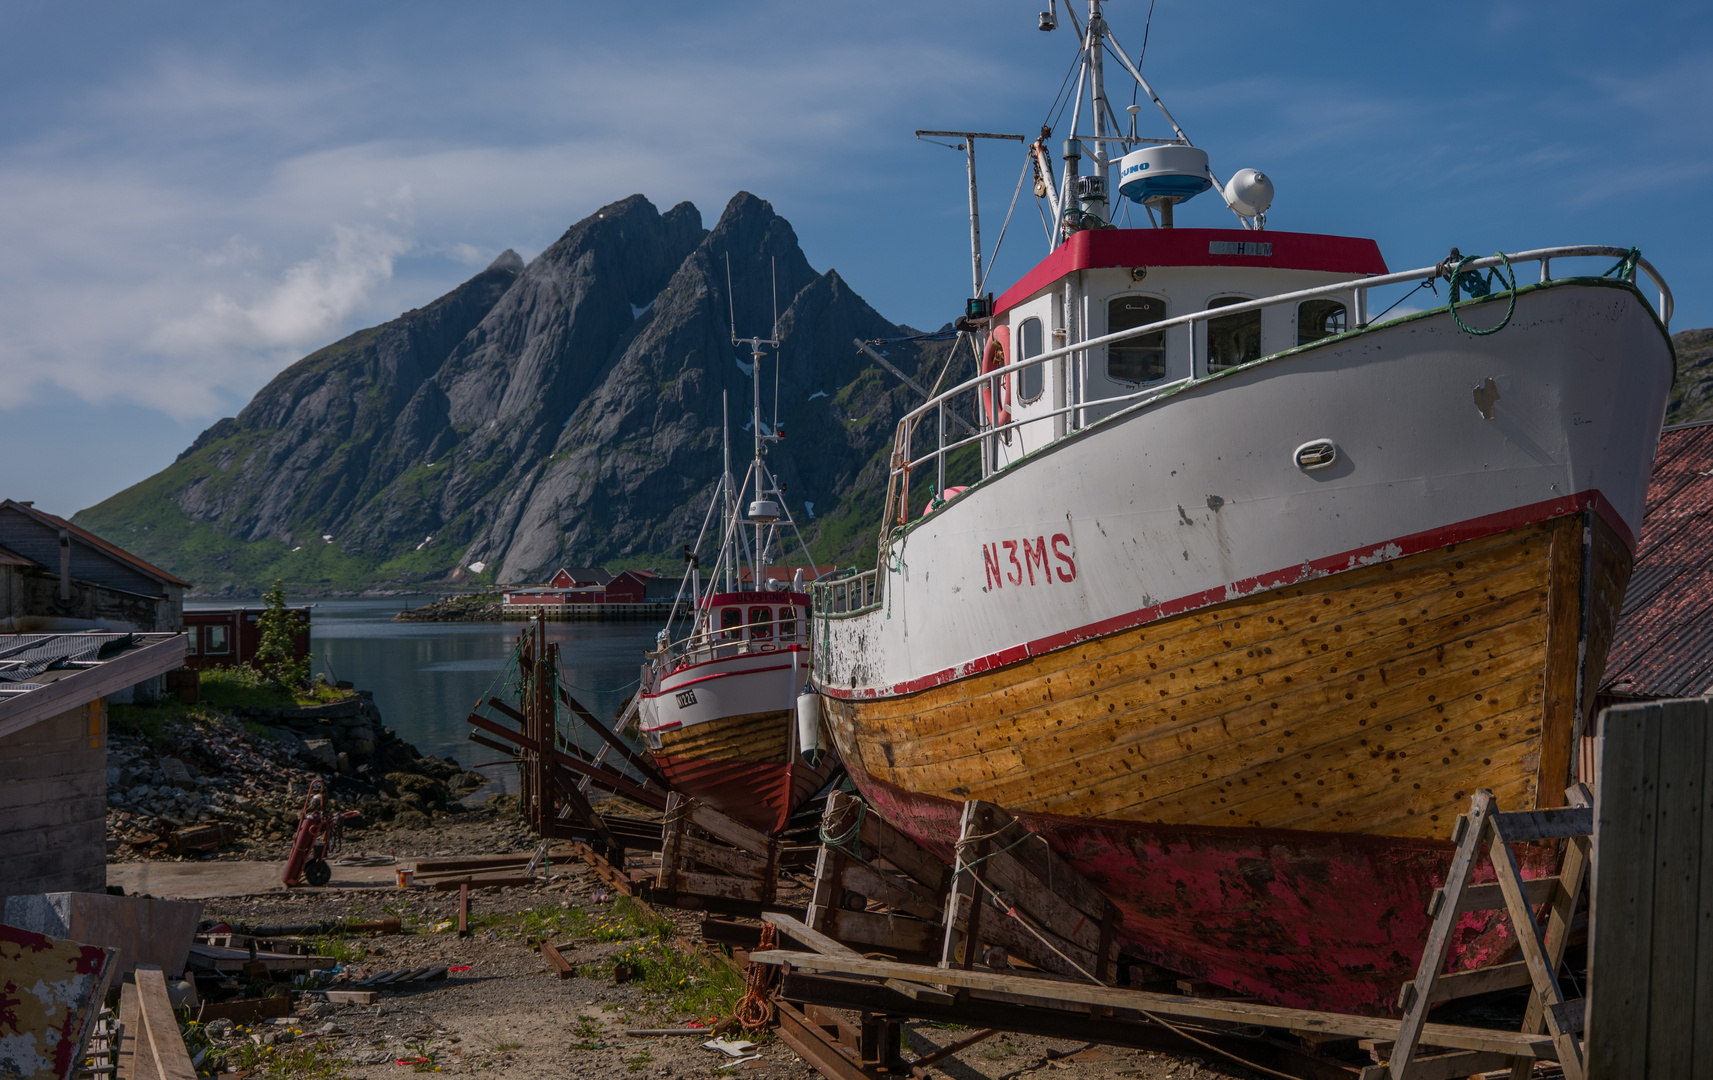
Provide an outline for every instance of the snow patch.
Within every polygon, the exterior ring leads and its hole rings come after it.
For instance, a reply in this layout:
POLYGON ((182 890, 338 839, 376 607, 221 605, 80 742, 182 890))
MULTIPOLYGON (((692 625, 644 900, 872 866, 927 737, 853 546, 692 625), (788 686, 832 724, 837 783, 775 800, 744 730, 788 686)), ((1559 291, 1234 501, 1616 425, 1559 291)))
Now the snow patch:
POLYGON ((629 305, 633 317, 633 321, 639 318, 648 312, 652 307, 654 300, 651 299, 648 303, 639 307, 633 304, 629 305))
POLYGON ((829 397, 826 391, 818 391, 810 396, 807 400, 812 401, 819 397, 829 397))
POLYGON ((813 503, 806 500, 804 504, 809 520, 814 520, 813 503))

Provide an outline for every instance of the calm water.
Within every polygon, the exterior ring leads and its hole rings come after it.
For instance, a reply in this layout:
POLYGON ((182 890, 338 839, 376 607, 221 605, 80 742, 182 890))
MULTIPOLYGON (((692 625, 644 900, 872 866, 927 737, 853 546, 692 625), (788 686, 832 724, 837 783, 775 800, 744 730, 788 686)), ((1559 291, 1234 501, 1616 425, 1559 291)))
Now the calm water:
MULTIPOLYGON (((474 705, 491 694, 515 705, 508 663, 524 623, 398 623, 391 617, 403 607, 423 605, 430 597, 395 597, 382 599, 314 600, 311 625, 312 671, 352 682, 357 688, 371 691, 386 723, 425 754, 455 759, 468 768, 503 756, 467 741, 466 717, 474 705)), ((612 719, 636 685, 645 649, 653 645, 658 626, 640 623, 548 623, 548 640, 559 644, 562 675, 573 696, 603 719, 612 719)), ((516 791, 516 769, 511 765, 482 768, 495 784, 490 790, 516 791)), ((189 608, 228 606, 192 603, 189 608)))

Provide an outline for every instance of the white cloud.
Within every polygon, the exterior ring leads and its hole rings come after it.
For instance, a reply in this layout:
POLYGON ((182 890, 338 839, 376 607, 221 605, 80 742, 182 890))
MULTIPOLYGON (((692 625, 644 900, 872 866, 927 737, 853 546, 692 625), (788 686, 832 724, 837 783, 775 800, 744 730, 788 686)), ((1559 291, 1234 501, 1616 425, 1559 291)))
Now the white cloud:
POLYGON ((190 355, 217 349, 304 347, 321 342, 369 300, 373 287, 392 278, 394 260, 410 248, 409 239, 371 225, 351 227, 335 225, 332 240, 313 257, 287 268, 277 283, 247 302, 219 291, 205 301, 199 311, 169 321, 149 336, 149 347, 166 355, 190 355))

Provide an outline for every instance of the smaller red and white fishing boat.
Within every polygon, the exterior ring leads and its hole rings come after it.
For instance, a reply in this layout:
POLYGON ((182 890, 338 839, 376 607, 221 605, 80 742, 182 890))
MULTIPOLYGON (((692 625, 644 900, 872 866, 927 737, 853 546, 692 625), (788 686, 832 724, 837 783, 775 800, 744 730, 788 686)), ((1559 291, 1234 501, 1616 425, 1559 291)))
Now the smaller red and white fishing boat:
POLYGON ((686 549, 688 598, 681 596, 642 672, 640 727, 652 756, 675 789, 770 835, 784 831, 793 812, 826 785, 835 763, 825 759, 817 710, 803 711, 811 730, 799 732, 796 703, 811 674, 809 603, 802 567, 780 567, 771 556, 793 538, 807 563, 807 550, 764 459, 767 447, 783 435, 762 420, 760 398, 762 347, 777 340, 747 339, 754 357, 753 460, 742 482, 733 483, 728 446, 722 481, 694 549, 686 549), (721 509, 721 546, 705 582, 698 554, 716 506, 721 509), (688 607, 689 633, 674 641, 670 635, 688 607))

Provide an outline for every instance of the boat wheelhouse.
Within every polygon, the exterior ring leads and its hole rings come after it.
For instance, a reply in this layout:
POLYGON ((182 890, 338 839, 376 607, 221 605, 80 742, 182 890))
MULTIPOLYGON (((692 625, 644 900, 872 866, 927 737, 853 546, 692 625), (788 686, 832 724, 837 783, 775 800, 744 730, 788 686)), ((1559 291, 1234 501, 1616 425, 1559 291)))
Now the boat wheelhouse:
MULTIPOLYGON (((1373 241, 1265 229, 1271 183, 1247 169, 1222 186, 1202 161, 1154 153, 1190 144, 1162 105, 1176 138, 1150 141, 1122 131, 1105 106, 1100 57, 1124 56, 1094 0, 1079 30, 1093 131, 1070 138, 1056 184, 1042 137, 1030 148, 1056 228, 1050 255, 992 305, 977 299, 960 325, 980 362, 977 374, 911 411, 898 426, 876 569, 815 586, 816 684, 835 745, 871 807, 951 859, 963 799, 991 800, 1017 815, 1117 904, 1131 955, 1280 1004, 1389 1013, 1421 956, 1429 899, 1451 860, 1450 828, 1476 789, 1490 788, 1508 810, 1563 805, 1627 580, 1672 369, 1670 290, 1633 248, 1559 247, 1388 272, 1373 241), (1157 228, 1114 229, 1105 208, 1106 180, 1164 162, 1160 184, 1134 188, 1157 228), (1191 188, 1217 191, 1239 220, 1236 229, 1172 228, 1171 210, 1191 188), (1370 294, 1406 283, 1442 289, 1449 305, 1372 317, 1370 294), (977 475, 960 475, 953 454, 977 448, 977 475), (960 409, 976 413, 974 435, 947 422, 960 409), (1636 283, 1641 273, 1657 285, 1657 309, 1636 283)), ((1461 921, 1452 970, 1491 965, 1511 946, 1497 920, 1473 911, 1461 921)), ((1557 854, 1541 849, 1529 871, 1552 873, 1557 854)))

